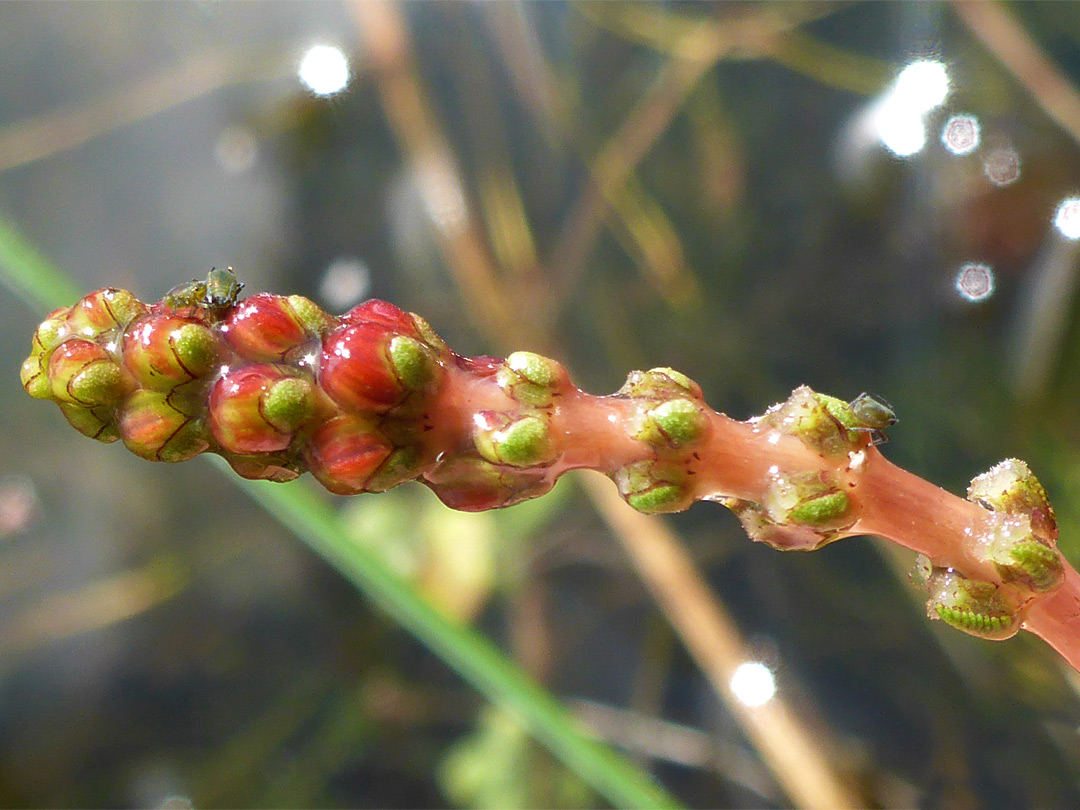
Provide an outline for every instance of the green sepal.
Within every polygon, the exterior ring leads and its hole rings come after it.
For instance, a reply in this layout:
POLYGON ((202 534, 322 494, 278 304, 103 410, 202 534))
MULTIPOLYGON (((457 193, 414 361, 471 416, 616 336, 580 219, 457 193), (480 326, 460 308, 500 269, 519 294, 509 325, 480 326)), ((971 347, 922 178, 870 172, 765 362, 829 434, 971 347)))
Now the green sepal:
POLYGON ((108 407, 101 407, 89 408, 62 402, 58 404, 64 417, 73 428, 84 435, 104 443, 114 442, 120 438, 113 416, 112 409, 108 407))
POLYGON ((1010 545, 1007 551, 1007 561, 1000 561, 995 557, 993 561, 996 569, 1005 582, 1020 583, 1037 592, 1045 592, 1055 589, 1064 580, 1064 570, 1060 555, 1056 550, 1034 539, 1010 545))
POLYGON ((659 461, 643 460, 624 467, 612 474, 621 495, 632 508, 648 514, 684 511, 692 502, 692 495, 687 487, 685 470, 681 465, 659 461))
POLYGON ((41 354, 35 354, 27 358, 22 365, 20 375, 21 381, 24 388, 30 396, 40 399, 52 399, 52 389, 49 379, 42 366, 41 354))
POLYGON ((434 378, 434 361, 425 345, 414 338, 399 335, 390 340, 389 351, 391 363, 398 378, 406 389, 413 391, 420 390, 429 384, 434 378))
POLYGON ((519 467, 528 467, 546 464, 553 460, 554 454, 549 430, 546 419, 538 415, 528 415, 510 423, 504 427, 493 429, 477 428, 474 433, 474 443, 481 456, 492 463, 501 463, 519 467))
POLYGON ((534 353, 520 351, 510 355, 496 373, 496 381, 502 390, 516 400, 525 404, 540 406, 550 404, 554 394, 563 378, 562 367, 553 360, 534 353))
POLYGON ((183 368, 196 378, 201 377, 212 369, 218 360, 218 346, 216 338, 207 328, 199 324, 186 323, 171 335, 171 346, 183 368))
POLYGON ((293 433, 313 415, 315 399, 312 383, 302 379, 289 377, 274 382, 262 396, 261 407, 263 415, 272 426, 284 433, 293 433))
POLYGON ((847 515, 850 505, 850 500, 845 492, 840 491, 827 494, 804 501, 787 511, 787 520, 801 525, 816 527, 824 527, 843 519, 847 515))
POLYGON ((938 618, 955 628, 971 635, 990 640, 1001 640, 1017 634, 1021 623, 1021 612, 1012 604, 1010 594, 1000 586, 993 583, 968 578, 953 569, 933 568, 927 583, 930 596, 927 606, 927 613, 932 618, 938 618))
POLYGON ((699 400, 703 398, 702 390, 698 384, 684 374, 672 368, 659 367, 644 371, 631 371, 622 387, 616 392, 617 396, 659 399, 688 396, 699 400))
POLYGON ((90 363, 68 380, 64 388, 67 395, 64 399, 85 407, 92 407, 113 403, 126 393, 127 384, 125 377, 118 364, 107 360, 99 360, 90 363))
POLYGON ((657 447, 681 448, 699 441, 705 433, 709 424, 708 418, 699 404, 690 399, 682 398, 665 401, 646 412, 644 424, 634 437, 657 447))
POLYGON ((395 449, 368 480, 364 488, 371 492, 382 492, 415 478, 421 473, 421 465, 422 457, 418 447, 410 445, 395 449))
POLYGON ((287 299, 288 304, 305 331, 312 335, 322 336, 328 332, 332 324, 332 318, 315 303, 306 297, 299 295, 289 295, 287 299))
POLYGON ((778 523, 772 519, 764 507, 752 501, 731 497, 727 497, 719 501, 736 515, 750 539, 755 542, 761 542, 777 550, 784 551, 814 551, 841 538, 840 531, 825 531, 798 524, 789 525, 778 523))

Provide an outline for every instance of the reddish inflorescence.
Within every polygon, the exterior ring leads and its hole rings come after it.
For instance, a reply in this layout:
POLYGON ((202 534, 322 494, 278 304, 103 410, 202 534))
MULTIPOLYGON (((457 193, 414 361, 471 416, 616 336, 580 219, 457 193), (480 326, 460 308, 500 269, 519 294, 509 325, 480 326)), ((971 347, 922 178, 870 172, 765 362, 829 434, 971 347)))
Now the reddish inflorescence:
POLYGON ((548 491, 562 470, 549 434, 553 400, 573 388, 559 363, 520 352, 505 361, 490 357, 466 358, 454 354, 423 319, 384 301, 369 300, 336 318, 306 298, 262 293, 238 301, 239 285, 229 271, 214 270, 207 281, 180 285, 155 304, 145 305, 125 290, 107 289, 91 293, 71 307, 52 312, 34 334, 32 353, 22 366, 22 383, 31 396, 56 401, 69 422, 79 431, 102 442, 122 441, 132 452, 151 461, 183 461, 206 451, 221 455, 243 478, 288 481, 308 471, 331 492, 344 495, 380 491, 419 478, 453 508, 473 511, 501 507, 548 491))

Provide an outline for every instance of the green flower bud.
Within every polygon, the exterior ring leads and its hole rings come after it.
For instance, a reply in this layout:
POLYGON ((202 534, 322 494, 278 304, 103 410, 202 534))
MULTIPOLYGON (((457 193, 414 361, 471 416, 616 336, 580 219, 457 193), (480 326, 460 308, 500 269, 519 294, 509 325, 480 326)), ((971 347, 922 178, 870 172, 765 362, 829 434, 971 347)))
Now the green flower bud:
POLYGON ((992 511, 1026 515, 1030 518, 1032 532, 1041 539, 1053 545, 1058 535, 1055 513, 1041 484, 1031 471, 1026 463, 1018 459, 1006 459, 972 480, 967 493, 968 500, 975 502, 992 511))
POLYGON ((517 467, 529 467, 547 464, 556 458, 546 418, 539 415, 529 415, 507 423, 498 415, 491 412, 482 412, 476 416, 473 438, 476 447, 481 456, 490 462, 508 464, 517 467))
POLYGON ((539 406, 545 406, 551 403, 553 397, 568 381, 566 373, 562 366, 553 360, 531 352, 515 352, 509 356, 499 369, 496 376, 497 383, 507 395, 524 404, 539 406))
MULTIPOLYGON (((50 358, 48 374, 52 396, 57 401, 88 407, 93 407, 114 402, 125 394, 130 384, 118 365, 104 348, 87 340, 74 338, 66 341, 54 350, 50 358)), ((39 387, 31 380, 34 387, 39 387)))
POLYGON ((688 396, 693 399, 702 400, 703 396, 700 386, 688 377, 675 369, 660 367, 645 372, 632 370, 623 386, 616 392, 616 396, 662 399, 688 396))
POLYGON ((612 476, 622 496, 632 508, 648 514, 684 511, 692 502, 692 496, 686 484, 686 471, 681 465, 650 460, 644 460, 627 466, 615 472, 612 476))
POLYGON ((142 386, 159 390, 169 390, 179 385, 205 376, 217 365, 219 358, 219 343, 213 333, 200 323, 173 315, 154 315, 138 322, 125 333, 123 351, 124 365, 142 386))
POLYGON ((823 531, 804 525, 787 525, 775 523, 763 506, 753 502, 728 496, 719 502, 728 507, 738 518, 744 529, 752 541, 761 542, 777 550, 784 551, 814 551, 840 538, 840 533, 823 531))
POLYGON ((699 441, 705 434, 709 426, 709 419, 699 403, 689 399, 681 398, 666 401, 648 410, 644 415, 644 423, 634 436, 638 439, 657 447, 681 448, 699 441))
POLYGON ((84 435, 104 443, 111 443, 120 438, 118 430, 113 418, 112 408, 105 406, 89 408, 62 402, 58 405, 63 415, 70 425, 84 435))
POLYGON ((127 398, 119 410, 119 431, 126 447, 132 452, 145 459, 153 461, 178 462, 190 459, 207 449, 209 445, 206 429, 201 420, 195 419, 182 412, 173 405, 167 392, 139 389, 127 398))
POLYGON ((826 472, 810 472, 787 474, 779 472, 774 473, 765 497, 764 505, 771 519, 778 524, 790 524, 807 526, 816 530, 837 531, 851 526, 856 520, 850 509, 851 504, 848 495, 840 489, 826 472))
POLYGON ((950 569, 935 568, 930 575, 927 585, 930 596, 927 607, 928 617, 939 619, 953 627, 971 635, 990 640, 999 640, 1011 637, 1018 632, 1021 622, 1019 611, 1012 605, 1009 596, 998 586, 992 583, 969 579, 950 569))

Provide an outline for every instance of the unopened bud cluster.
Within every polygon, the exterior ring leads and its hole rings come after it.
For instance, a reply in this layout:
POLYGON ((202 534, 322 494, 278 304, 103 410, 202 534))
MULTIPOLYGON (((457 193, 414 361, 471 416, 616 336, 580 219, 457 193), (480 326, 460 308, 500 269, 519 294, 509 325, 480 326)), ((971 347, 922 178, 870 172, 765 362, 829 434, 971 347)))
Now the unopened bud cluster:
POLYGON ((974 537, 973 548, 976 556, 995 570, 1001 581, 993 582, 969 578, 950 568, 937 566, 923 559, 917 578, 929 591, 928 614, 970 634, 991 639, 1007 638, 1018 632, 1025 612, 1038 596, 1057 588, 1064 579, 1063 562, 1056 548, 1058 532, 1055 515, 1042 486, 1023 461, 1009 458, 972 480, 967 498, 989 511, 985 527, 974 537))
MULTIPOLYGON (((531 352, 517 352, 504 359, 455 355, 423 319, 377 299, 365 302, 336 318, 305 297, 259 294, 239 300, 241 286, 230 270, 212 270, 206 280, 181 285, 150 306, 123 290, 106 288, 49 315, 34 333, 31 355, 22 366, 22 383, 31 396, 55 401, 77 431, 103 442, 121 441, 135 454, 153 461, 183 461, 204 452, 218 453, 244 478, 289 481, 308 471, 332 493, 381 492, 409 480, 420 480, 450 507, 470 511, 498 508, 547 493, 562 471, 589 466, 610 476, 629 505, 644 513, 680 512, 698 499, 719 500, 734 511, 752 538, 783 550, 812 550, 858 531, 868 506, 859 495, 872 445, 883 443, 896 418, 888 403, 865 393, 848 402, 803 387, 759 418, 740 424, 706 407, 700 386, 673 368, 634 371, 612 397, 594 397, 577 389, 560 363, 531 352), (725 466, 745 451, 742 479, 729 478, 725 466)), ((976 636, 1004 639, 1017 631, 1034 601, 1061 585, 1064 568, 1056 547, 1057 525, 1045 492, 1023 462, 1009 459, 972 481, 967 497, 986 513, 969 531, 967 560, 984 578, 973 579, 939 561, 924 560, 920 581, 930 592, 929 615, 976 636)))
MULTIPOLYGON (((496 508, 546 493, 569 464, 562 462, 566 438, 552 434, 562 400, 576 390, 559 362, 526 351, 502 359, 454 355, 423 319, 382 301, 370 300, 335 318, 304 297, 258 294, 239 301, 240 286, 231 271, 214 270, 205 281, 194 281, 171 290, 158 304, 146 305, 124 290, 108 289, 89 294, 72 307, 56 310, 39 326, 21 373, 24 386, 33 397, 55 400, 70 423, 83 434, 104 442, 121 441, 135 454, 152 461, 184 461, 206 451, 220 454, 242 477, 286 482, 308 471, 331 492, 345 495, 380 491, 419 478, 451 507, 472 511, 496 508)), ((633 373, 615 397, 628 403, 625 429, 641 448, 634 461, 609 473, 632 506, 648 513, 685 509, 695 497, 687 484, 690 452, 708 433, 709 423, 700 387, 672 368, 633 373)))
POLYGON ((172 291, 159 303, 147 306, 125 290, 108 289, 89 294, 72 307, 53 311, 35 332, 32 354, 22 365, 22 382, 30 395, 56 401, 69 422, 82 433, 104 442, 120 440, 135 454, 153 461, 183 461, 207 450, 222 455, 242 477, 288 481, 307 469, 332 492, 344 494, 383 489, 413 476, 424 401, 437 389, 443 364, 451 354, 424 321, 384 302, 370 301, 335 319, 305 297, 258 294, 238 303, 239 286, 229 271, 213 271, 206 282, 194 282, 172 291))
POLYGON ((857 517, 843 474, 856 469, 862 463, 866 444, 886 441, 884 430, 898 421, 888 404, 865 393, 850 402, 816 392, 801 385, 787 399, 753 421, 756 431, 776 440, 779 436, 793 436, 817 456, 836 462, 826 469, 792 472, 772 467, 761 503, 726 497, 723 502, 736 513, 751 538, 782 550, 815 550, 844 536, 843 532, 856 522, 857 517))

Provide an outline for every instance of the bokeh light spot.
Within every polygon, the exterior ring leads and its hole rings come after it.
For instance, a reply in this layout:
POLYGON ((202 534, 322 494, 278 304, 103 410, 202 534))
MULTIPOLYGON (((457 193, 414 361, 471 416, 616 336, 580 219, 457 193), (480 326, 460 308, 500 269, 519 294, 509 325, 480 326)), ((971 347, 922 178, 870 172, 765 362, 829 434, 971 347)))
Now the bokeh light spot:
POLYGON ((350 77, 348 62, 343 52, 338 47, 327 45, 317 45, 310 48, 301 59, 298 72, 300 80, 315 94, 321 96, 331 95, 339 92, 347 86, 350 77))
POLYGON ((948 151, 955 155, 966 155, 975 150, 979 145, 981 136, 979 122, 973 115, 957 115, 950 118, 943 128, 941 138, 943 144, 948 151))
POLYGON ((1071 197, 1062 201, 1057 210, 1054 221, 1055 226, 1063 236, 1071 240, 1080 239, 1080 198, 1071 197))
POLYGON ((253 132, 248 127, 228 127, 222 131, 215 146, 214 152, 216 161, 227 174, 242 174, 252 168, 258 156, 258 142, 253 132))
POLYGON ((993 150, 987 154, 984 160, 984 174, 995 186, 1003 187, 1011 184, 1020 178, 1021 162, 1018 153, 1010 147, 1001 147, 993 150))
POLYGON ((320 294, 332 310, 343 310, 357 303, 370 287, 370 272, 366 264, 359 259, 347 256, 335 259, 328 266, 319 286, 320 294))
POLYGON ((764 663, 753 661, 741 663, 736 669, 731 678, 730 687, 737 699, 747 706, 756 707, 764 704, 773 698, 776 692, 775 679, 771 670, 764 663))
POLYGON ((993 294, 995 286, 994 271, 987 265, 979 263, 969 263, 962 266, 957 273, 955 281, 955 288, 962 298, 970 302, 978 302, 984 300, 993 294))

